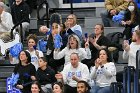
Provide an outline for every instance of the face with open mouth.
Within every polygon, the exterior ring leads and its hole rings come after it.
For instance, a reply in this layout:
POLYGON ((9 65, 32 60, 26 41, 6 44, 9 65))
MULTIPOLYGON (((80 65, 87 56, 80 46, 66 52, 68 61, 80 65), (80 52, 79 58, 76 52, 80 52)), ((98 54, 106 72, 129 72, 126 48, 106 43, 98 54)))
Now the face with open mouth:
POLYGON ((77 41, 75 37, 70 37, 69 42, 71 48, 76 48, 78 42, 77 41))

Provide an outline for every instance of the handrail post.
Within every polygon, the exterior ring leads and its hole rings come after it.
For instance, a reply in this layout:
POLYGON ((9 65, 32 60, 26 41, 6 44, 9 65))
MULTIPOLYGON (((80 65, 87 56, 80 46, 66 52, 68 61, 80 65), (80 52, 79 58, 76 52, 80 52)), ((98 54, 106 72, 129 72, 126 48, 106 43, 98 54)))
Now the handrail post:
POLYGON ((73 14, 73 0, 71 0, 70 4, 71 10, 71 14, 73 14))
MULTIPOLYGON (((19 32, 21 37, 21 42, 23 43, 23 41, 25 36, 23 36, 23 29, 22 29, 23 27, 22 27, 22 23, 20 24, 20 30, 19 32)), ((24 33, 25 33, 25 32, 24 33)), ((25 34, 24 34, 25 35, 25 34)))
MULTIPOLYGON (((47 22, 47 27, 49 27, 49 6, 47 0, 44 0, 43 2, 38 5, 37 10, 37 16, 38 20, 44 20, 42 21, 46 20, 47 22), (43 5, 44 3, 46 6, 46 14, 42 17, 44 18, 40 18, 40 13, 39 12, 43 5)), ((43 24, 44 24, 44 23, 43 22, 43 24)))
POLYGON ((49 27, 49 8, 47 0, 44 1, 46 5, 46 17, 47 23, 47 27, 49 27))

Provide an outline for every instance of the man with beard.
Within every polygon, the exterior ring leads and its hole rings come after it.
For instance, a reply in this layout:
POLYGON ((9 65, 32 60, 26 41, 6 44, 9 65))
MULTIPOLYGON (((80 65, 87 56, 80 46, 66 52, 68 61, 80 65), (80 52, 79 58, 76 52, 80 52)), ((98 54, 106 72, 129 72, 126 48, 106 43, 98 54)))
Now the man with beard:
POLYGON ((124 50, 123 55, 123 59, 128 59, 128 66, 134 66, 136 69, 136 53, 138 49, 139 51, 140 47, 140 31, 138 28, 134 33, 133 31, 132 42, 129 46, 129 42, 126 40, 124 40, 124 45, 123 43, 124 50))
POLYGON ((77 93, 89 93, 90 86, 89 85, 86 81, 81 80, 81 82, 80 80, 77 84, 77 93))
MULTIPOLYGON (((140 31, 139 27, 135 27, 135 29, 132 36, 132 42, 129 46, 129 44, 128 40, 124 40, 123 46, 124 50, 123 55, 123 59, 128 59, 128 66, 134 66, 136 69, 136 53, 138 49, 139 51, 140 47, 140 31)), ((118 82, 122 82, 123 80, 123 72, 121 71, 117 73, 116 78, 118 82)))

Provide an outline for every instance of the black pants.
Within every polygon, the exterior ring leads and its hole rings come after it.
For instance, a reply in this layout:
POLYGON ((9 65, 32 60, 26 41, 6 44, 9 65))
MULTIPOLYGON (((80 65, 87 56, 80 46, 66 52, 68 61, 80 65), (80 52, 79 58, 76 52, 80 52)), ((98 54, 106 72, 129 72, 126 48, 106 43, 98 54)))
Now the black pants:
POLYGON ((77 93, 77 87, 72 87, 66 84, 64 87, 64 93, 77 93))

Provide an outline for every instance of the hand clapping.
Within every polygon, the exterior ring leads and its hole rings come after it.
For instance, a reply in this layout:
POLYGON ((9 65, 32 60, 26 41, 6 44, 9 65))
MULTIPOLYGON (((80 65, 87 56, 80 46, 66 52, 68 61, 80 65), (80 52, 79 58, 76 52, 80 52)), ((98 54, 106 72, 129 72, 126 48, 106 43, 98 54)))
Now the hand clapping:
POLYGON ((101 59, 97 58, 95 62, 95 66, 96 70, 99 66, 102 66, 102 63, 101 59))
POLYGON ((129 51, 130 50, 130 46, 129 45, 128 40, 124 40, 123 47, 125 51, 129 51))

